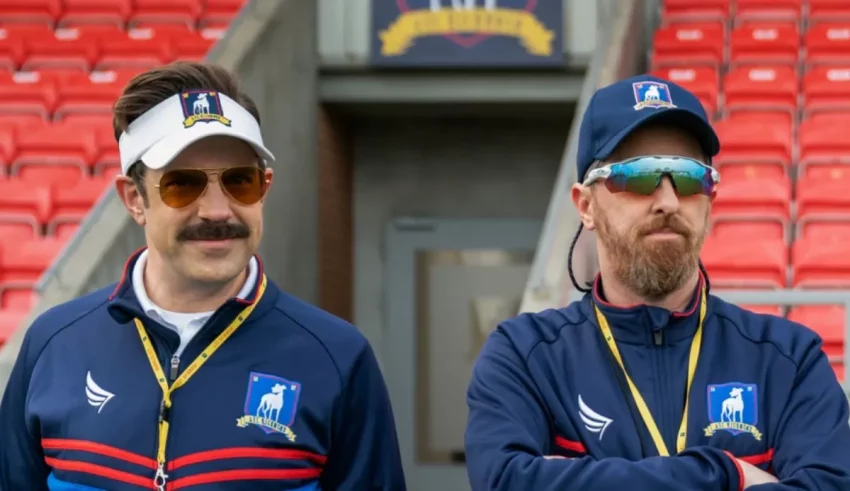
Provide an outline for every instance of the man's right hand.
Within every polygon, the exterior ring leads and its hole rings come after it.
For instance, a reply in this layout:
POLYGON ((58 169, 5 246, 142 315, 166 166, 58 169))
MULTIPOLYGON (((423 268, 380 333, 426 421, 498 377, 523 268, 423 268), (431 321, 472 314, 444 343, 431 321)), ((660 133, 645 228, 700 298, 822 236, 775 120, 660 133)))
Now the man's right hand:
POLYGON ((774 476, 748 463, 738 459, 736 459, 737 463, 741 466, 744 481, 743 486, 744 490, 749 489, 754 486, 757 486, 762 484, 777 483, 778 479, 774 476))

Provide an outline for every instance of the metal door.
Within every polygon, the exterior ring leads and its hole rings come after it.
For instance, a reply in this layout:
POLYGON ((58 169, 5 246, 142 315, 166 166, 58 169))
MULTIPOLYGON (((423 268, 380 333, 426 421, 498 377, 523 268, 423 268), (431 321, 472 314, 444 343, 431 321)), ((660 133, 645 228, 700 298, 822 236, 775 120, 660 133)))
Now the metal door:
POLYGON ((481 345, 498 322, 517 313, 542 224, 538 221, 512 220, 437 220, 399 219, 390 223, 386 238, 385 329, 383 336, 383 369, 391 395, 408 486, 411 491, 466 491, 470 490, 463 457, 463 438, 468 411, 465 396, 470 374, 481 345))

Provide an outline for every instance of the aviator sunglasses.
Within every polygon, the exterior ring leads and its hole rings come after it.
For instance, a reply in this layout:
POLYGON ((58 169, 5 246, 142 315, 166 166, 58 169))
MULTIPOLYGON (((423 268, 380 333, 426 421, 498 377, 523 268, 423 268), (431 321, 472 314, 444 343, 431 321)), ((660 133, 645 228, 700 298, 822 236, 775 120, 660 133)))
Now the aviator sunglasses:
POLYGON ((159 191, 163 203, 172 208, 183 208, 191 204, 201 197, 206 191, 211 175, 217 175, 219 184, 223 192, 231 199, 243 205, 252 205, 260 201, 265 193, 267 182, 264 169, 254 166, 242 166, 218 169, 176 169, 165 172, 155 186, 159 191))
POLYGON ((690 158, 670 156, 641 156, 601 167, 590 171, 583 185, 588 186, 602 179, 606 187, 611 193, 628 192, 647 196, 654 193, 665 176, 670 178, 678 195, 683 197, 701 194, 709 196, 715 191, 720 179, 719 173, 712 167, 690 158))

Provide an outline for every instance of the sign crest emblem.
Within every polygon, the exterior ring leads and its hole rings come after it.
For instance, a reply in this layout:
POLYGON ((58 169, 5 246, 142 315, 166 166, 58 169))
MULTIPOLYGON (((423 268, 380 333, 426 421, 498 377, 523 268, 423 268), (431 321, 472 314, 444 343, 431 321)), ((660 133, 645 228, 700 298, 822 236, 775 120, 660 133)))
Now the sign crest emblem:
POLYGON ((244 415, 237 419, 237 426, 243 428, 254 425, 262 429, 267 435, 275 432, 282 434, 291 442, 295 442, 296 436, 290 428, 295 419, 301 388, 300 383, 271 375, 252 372, 250 375, 244 409, 244 415))
POLYGON ((739 435, 745 433, 751 434, 756 440, 761 441, 762 433, 757 429, 758 419, 758 386, 754 384, 748 384, 736 382, 722 384, 708 385, 707 392, 708 418, 711 424, 704 429, 706 437, 711 437, 718 431, 726 431, 734 435, 739 435))
POLYGON ((379 9, 383 19, 390 11, 395 10, 393 17, 384 21, 376 22, 380 54, 385 57, 402 57, 417 43, 425 45, 421 48, 428 51, 440 49, 428 40, 443 38, 463 49, 470 49, 493 37, 509 38, 520 45, 527 56, 542 58, 556 57, 559 48, 557 44, 558 34, 546 23, 562 21, 547 12, 541 16, 540 0, 375 0, 375 9, 379 9))
POLYGON ((199 122, 218 122, 227 126, 231 126, 231 121, 224 116, 221 103, 218 92, 214 91, 199 90, 181 92, 181 102, 184 118, 184 128, 189 128, 199 122))

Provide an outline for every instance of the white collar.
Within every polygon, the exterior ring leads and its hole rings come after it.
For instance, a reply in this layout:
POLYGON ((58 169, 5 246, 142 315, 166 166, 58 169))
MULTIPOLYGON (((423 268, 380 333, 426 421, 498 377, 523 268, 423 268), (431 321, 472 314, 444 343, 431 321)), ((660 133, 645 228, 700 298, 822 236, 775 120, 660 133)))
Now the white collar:
MULTIPOLYGON (((145 313, 150 316, 156 313, 159 317, 163 312, 167 315, 171 313, 154 304, 149 297, 144 286, 144 270, 149 250, 145 249, 139 256, 134 266, 132 277, 132 285, 140 305, 145 313)), ((258 278, 259 268, 256 257, 252 257, 249 262, 248 269, 248 276, 242 288, 236 297, 244 300, 253 290, 258 278)), ((198 316, 210 315, 211 312, 197 313, 198 316)))

